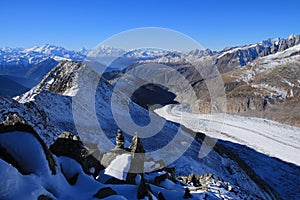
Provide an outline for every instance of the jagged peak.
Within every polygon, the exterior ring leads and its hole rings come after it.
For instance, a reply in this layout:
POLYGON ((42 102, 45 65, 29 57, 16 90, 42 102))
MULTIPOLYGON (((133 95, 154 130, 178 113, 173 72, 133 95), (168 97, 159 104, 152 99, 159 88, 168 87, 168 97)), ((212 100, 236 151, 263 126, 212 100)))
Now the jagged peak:
POLYGON ((135 134, 132 139, 129 148, 132 151, 130 152, 139 153, 145 153, 145 151, 142 143, 139 137, 138 136, 137 132, 135 132, 135 134))
POLYGON ((296 36, 293 32, 288 38, 290 40, 294 39, 296 36))

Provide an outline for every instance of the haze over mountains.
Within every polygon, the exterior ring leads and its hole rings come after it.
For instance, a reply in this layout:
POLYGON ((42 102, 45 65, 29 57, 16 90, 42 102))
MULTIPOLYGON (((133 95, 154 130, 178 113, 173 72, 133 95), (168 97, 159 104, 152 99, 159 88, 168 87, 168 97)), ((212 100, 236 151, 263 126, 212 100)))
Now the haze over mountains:
MULTIPOLYGON (((0 108, 1 112, 0 135, 0 167, 6 181, 0 182, 1 186, 0 197, 8 199, 22 198, 22 191, 26 198, 70 199, 79 197, 89 199, 97 198, 97 194, 107 194, 108 199, 136 199, 142 190, 145 198, 162 199, 161 195, 168 199, 183 197, 185 193, 185 187, 192 191, 192 197, 214 199, 297 199, 300 193, 298 185, 299 175, 299 166, 268 155, 243 145, 228 141, 219 140, 214 148, 203 158, 198 158, 202 146, 208 145, 215 140, 199 132, 194 132, 179 124, 167 121, 151 111, 158 106, 174 103, 181 103, 186 111, 197 113, 210 113, 212 108, 210 94, 205 81, 214 80, 214 76, 202 77, 193 65, 207 66, 207 59, 211 68, 217 67, 221 73, 226 95, 226 112, 243 115, 274 119, 283 123, 299 126, 300 72, 300 36, 291 35, 288 39, 275 38, 249 45, 227 48, 221 51, 203 50, 193 50, 189 52, 181 52, 152 49, 126 50, 103 46, 93 50, 70 51, 63 48, 49 45, 27 49, 15 48, 4 48, 0 50, 1 87, 0 108), (126 127, 122 126, 125 138, 130 138, 136 130, 141 137, 142 147, 125 139, 123 146, 138 147, 147 152, 144 167, 156 172, 138 176, 132 183, 115 172, 108 178, 103 168, 95 177, 96 165, 90 163, 86 164, 88 156, 92 155, 102 164, 106 163, 105 155, 111 156, 119 162, 125 157, 117 157, 114 144, 117 130, 120 127, 117 120, 125 121, 126 127), (171 86, 148 84, 141 87, 131 96, 126 96, 128 88, 134 87, 138 81, 134 75, 125 73, 142 64, 162 64, 174 69, 187 79, 192 90, 181 87, 177 80, 165 74, 162 67, 156 74, 151 70, 144 70, 142 75, 150 79, 159 79, 171 86), (109 63, 107 71, 101 76, 90 67, 86 61, 89 57, 94 58, 99 62, 104 58, 103 64, 109 63), (77 147, 74 152, 85 152, 71 157, 66 152, 70 146, 61 147, 56 151, 50 148, 59 139, 69 141, 62 144, 76 143, 77 147), (172 150, 158 154, 154 153, 173 141, 172 150), (126 74, 126 81, 119 91, 114 91, 118 82, 126 74), (130 107, 130 116, 133 122, 139 125, 140 129, 130 123, 126 113, 126 106, 130 107), (171 174, 164 167, 176 167, 177 178, 171 174), (155 132, 158 125, 163 125, 156 135, 148 138, 142 137, 155 132), (196 176, 184 177, 193 172, 197 174, 211 173, 211 175, 196 176), (197 91, 197 100, 191 98, 191 90, 197 91), (36 157, 36 162, 30 163, 31 154, 36 157), (152 121, 157 125, 149 128, 146 125, 152 121), (176 139, 176 134, 180 134, 180 138, 176 139), (57 151, 65 153, 60 156, 57 151), (30 144, 35 148, 27 148, 30 144)), ((298 148, 300 141, 296 134, 287 141, 294 143, 292 148, 298 148)))

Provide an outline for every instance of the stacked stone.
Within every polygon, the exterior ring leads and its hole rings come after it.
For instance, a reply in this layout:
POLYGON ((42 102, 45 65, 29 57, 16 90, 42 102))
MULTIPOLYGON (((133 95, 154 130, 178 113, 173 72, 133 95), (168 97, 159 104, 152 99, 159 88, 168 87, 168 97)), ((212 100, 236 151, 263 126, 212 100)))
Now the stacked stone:
POLYGON ((124 136, 121 130, 119 129, 118 128, 116 139, 116 148, 119 149, 124 149, 124 136))

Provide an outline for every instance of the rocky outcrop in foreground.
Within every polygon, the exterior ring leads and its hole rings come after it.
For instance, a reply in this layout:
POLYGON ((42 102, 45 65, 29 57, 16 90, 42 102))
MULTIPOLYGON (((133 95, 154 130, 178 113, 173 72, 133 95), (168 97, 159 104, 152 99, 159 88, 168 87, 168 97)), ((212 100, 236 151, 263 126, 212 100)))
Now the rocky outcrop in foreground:
POLYGON ((180 177, 175 176, 175 168, 162 168, 153 172, 144 173, 145 152, 142 142, 136 134, 133 138, 128 148, 124 147, 124 136, 119 130, 116 139, 116 147, 109 152, 103 154, 99 160, 92 156, 91 152, 85 147, 79 137, 68 132, 63 132, 51 146, 49 150, 43 141, 35 131, 23 120, 16 115, 10 115, 4 122, 0 123, 0 174, 2 178, 0 182, 0 199, 75 199, 101 199, 109 197, 116 199, 186 199, 194 197, 198 199, 205 198, 221 198, 221 195, 230 198, 239 198, 245 196, 239 192, 238 188, 218 179, 211 175, 180 177), (115 169, 114 174, 110 171, 113 163, 122 156, 128 158, 127 167, 125 171, 121 162, 116 165, 120 168, 115 169), (115 174, 119 173, 125 174, 121 178, 115 174))

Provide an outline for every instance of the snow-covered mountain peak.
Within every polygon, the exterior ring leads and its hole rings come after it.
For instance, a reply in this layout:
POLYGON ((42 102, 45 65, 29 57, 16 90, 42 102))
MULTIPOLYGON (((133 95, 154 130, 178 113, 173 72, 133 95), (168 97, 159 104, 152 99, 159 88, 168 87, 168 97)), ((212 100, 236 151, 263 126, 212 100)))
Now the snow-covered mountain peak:
POLYGON ((82 55, 86 55, 88 52, 88 50, 86 48, 82 47, 79 51, 79 53, 84 54, 82 55))
POLYGON ((283 39, 279 37, 275 38, 270 38, 266 40, 260 41, 262 42, 258 43, 264 46, 271 46, 275 44, 275 45, 279 45, 279 44, 283 39))
POLYGON ((289 40, 293 40, 292 39, 296 38, 296 36, 293 32, 288 38, 289 40))
POLYGON ((153 58, 160 57, 165 55, 170 51, 165 50, 149 48, 144 48, 146 49, 132 49, 127 51, 124 55, 126 57, 131 57, 148 58, 153 58))
MULTIPOLYGON (((92 78, 91 76, 87 77, 90 80, 85 80, 85 83, 83 83, 84 78, 86 78, 82 73, 86 72, 89 68, 84 64, 79 62, 71 61, 62 61, 48 73, 39 84, 23 95, 22 96, 22 103, 33 99, 34 95, 44 90, 52 92, 65 96, 75 96, 78 90, 79 90, 80 84, 88 84, 92 78)), ((96 73, 92 74, 95 75, 96 73)))
POLYGON ((65 48, 56 46, 55 45, 45 44, 46 45, 39 46, 35 46, 31 48, 28 48, 24 49, 24 52, 30 53, 31 52, 35 52, 43 54, 50 54, 57 53, 62 54, 62 52, 68 51, 65 48))
POLYGON ((57 61, 66 60, 82 61, 85 57, 85 55, 79 52, 74 51, 72 50, 68 50, 62 47, 55 46, 53 45, 48 44, 40 46, 35 46, 31 48, 2 48, 0 51, 1 65, 5 66, 10 65, 21 65, 21 66, 30 68, 31 66, 36 65, 50 58, 51 58, 57 61))
POLYGON ((122 55, 126 52, 125 50, 120 48, 116 48, 106 45, 102 45, 94 49, 89 51, 87 54, 88 57, 101 57, 112 56, 116 56, 118 57, 122 55))
POLYGON ((110 46, 106 45, 102 45, 90 51, 87 54, 88 57, 101 58, 109 57, 113 57, 118 58, 118 57, 137 58, 154 58, 166 55, 168 52, 169 51, 158 49, 149 48, 137 49, 131 49, 127 50, 123 48, 117 48, 110 46))
POLYGON ((195 49, 187 53, 186 52, 186 56, 193 56, 198 58, 206 56, 212 56, 215 52, 207 48, 208 49, 203 50, 199 49, 195 49))

